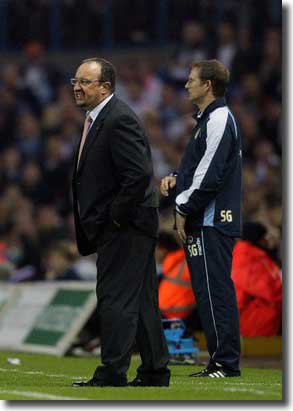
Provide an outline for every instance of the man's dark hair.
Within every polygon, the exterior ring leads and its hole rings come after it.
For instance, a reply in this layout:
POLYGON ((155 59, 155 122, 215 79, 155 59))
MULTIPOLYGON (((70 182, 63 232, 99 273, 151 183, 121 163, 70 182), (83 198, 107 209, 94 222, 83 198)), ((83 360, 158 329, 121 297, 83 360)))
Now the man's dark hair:
POLYGON ((116 70, 113 64, 106 60, 106 59, 94 57, 95 58, 90 58, 82 60, 82 64, 86 63, 95 62, 101 65, 101 77, 99 80, 103 82, 107 82, 110 83, 110 87, 111 92, 115 92, 116 76, 116 70))
POLYGON ((199 77, 202 81, 211 80, 213 95, 216 97, 221 97, 225 95, 226 88, 229 82, 230 74, 228 69, 219 61, 215 59, 210 60, 205 60, 198 62, 192 64, 191 68, 199 68, 199 77))

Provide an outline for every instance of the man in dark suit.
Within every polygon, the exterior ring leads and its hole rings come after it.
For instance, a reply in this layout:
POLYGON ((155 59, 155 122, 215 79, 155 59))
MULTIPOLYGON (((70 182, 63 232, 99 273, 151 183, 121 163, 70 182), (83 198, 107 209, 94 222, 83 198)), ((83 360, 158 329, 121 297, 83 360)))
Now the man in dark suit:
POLYGON ((138 118, 128 106, 114 95, 115 85, 115 68, 106 60, 98 58, 83 60, 77 70, 75 78, 71 80, 77 105, 87 111, 83 134, 78 148, 73 179, 73 202, 77 244, 80 254, 85 255, 97 252, 97 285, 98 315, 100 323, 101 351, 102 365, 97 367, 92 378, 86 382, 75 382, 73 386, 127 386, 126 374, 129 367, 133 345, 136 339, 142 362, 137 371, 137 377, 128 385, 137 386, 169 386, 170 372, 167 368, 169 355, 162 328, 157 299, 157 280, 154 253, 158 228, 157 197, 151 182, 152 176, 152 165, 150 149, 145 132, 138 118))

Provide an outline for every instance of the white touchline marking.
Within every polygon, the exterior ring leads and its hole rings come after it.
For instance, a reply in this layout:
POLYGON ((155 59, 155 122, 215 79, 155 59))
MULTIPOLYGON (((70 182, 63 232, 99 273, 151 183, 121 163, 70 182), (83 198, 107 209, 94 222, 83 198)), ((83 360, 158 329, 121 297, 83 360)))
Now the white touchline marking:
POLYGON ((264 391, 252 389, 241 388, 237 387, 239 388, 223 388, 223 391, 228 392, 244 392, 256 394, 261 395, 265 395, 266 393, 264 391))
MULTIPOLYGON (((281 386, 283 384, 279 383, 259 383, 233 382, 229 382, 222 380, 219 386, 226 385, 233 387, 233 386, 237 387, 240 385, 251 387, 257 386, 261 388, 265 388, 281 386)), ((188 381, 188 384, 201 385, 206 385, 206 382, 200 381, 193 379, 192 379, 188 381)), ((171 381, 172 386, 173 385, 186 385, 186 381, 185 379, 181 379, 178 381, 171 381)))
POLYGON ((237 385, 254 386, 280 386, 283 384, 279 383, 265 383, 261 382, 257 383, 239 382, 228 382, 226 381, 222 383, 225 384, 230 385, 234 385, 232 384, 239 386, 237 385))
MULTIPOLYGON (((269 393, 267 392, 256 389, 250 388, 233 387, 229 388, 228 387, 224 387, 221 385, 216 386, 218 387, 213 386, 213 390, 217 390, 221 392, 236 392, 243 393, 245 392, 258 395, 266 395, 269 393)), ((204 385, 206 383, 201 383, 202 385, 199 390, 200 391, 208 391, 212 388, 210 386, 204 385)), ((200 384, 196 382, 194 385, 197 386, 200 384)), ((176 384, 172 383, 170 384, 173 385, 178 385, 176 384)), ((211 377, 214 378, 216 377, 211 377)))
POLYGON ((71 376, 63 374, 51 374, 40 371, 23 371, 18 369, 12 368, 6 369, 8 368, 0 368, 0 372, 14 372, 22 374, 33 375, 43 375, 47 377, 51 377, 55 378, 56 377, 74 379, 85 379, 89 377, 87 376, 71 376))
MULTIPOLYGON (((266 386, 281 386, 282 384, 283 383, 273 382, 267 382, 269 383, 261 382, 253 382, 255 383, 249 382, 245 382, 242 377, 230 377, 232 378, 227 378, 221 382, 221 384, 234 385, 257 386, 261 385, 266 386), (240 380, 242 381, 237 381, 240 380)), ((177 375, 177 381, 174 381, 175 384, 186 384, 186 377, 177 375)), ((196 384, 204 384, 206 383, 201 380, 196 380, 196 384)), ((191 382, 195 381, 195 379, 191 378, 187 380, 191 382)))
POLYGON ((31 397, 40 399, 55 400, 89 400, 85 398, 71 397, 58 396, 45 393, 27 391, 13 390, 4 390, 0 389, 0 394, 6 394, 11 395, 9 394, 17 395, 25 397, 31 397))

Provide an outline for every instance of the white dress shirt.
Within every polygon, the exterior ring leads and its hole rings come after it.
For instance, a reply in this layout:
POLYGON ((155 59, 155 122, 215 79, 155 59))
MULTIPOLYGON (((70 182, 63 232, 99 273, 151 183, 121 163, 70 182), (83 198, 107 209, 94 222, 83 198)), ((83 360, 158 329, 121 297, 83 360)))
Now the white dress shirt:
POLYGON ((93 109, 91 111, 87 111, 86 114, 87 117, 89 115, 92 121, 90 126, 89 129, 90 129, 92 125, 101 111, 109 101, 110 101, 114 94, 113 93, 106 98, 93 109))

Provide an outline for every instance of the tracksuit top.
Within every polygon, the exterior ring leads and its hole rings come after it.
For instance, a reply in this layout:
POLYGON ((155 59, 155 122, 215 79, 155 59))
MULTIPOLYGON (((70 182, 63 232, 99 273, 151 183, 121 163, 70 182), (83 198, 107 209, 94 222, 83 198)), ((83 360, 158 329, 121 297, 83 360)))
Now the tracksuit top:
POLYGON ((241 138, 238 126, 234 117, 226 104, 225 98, 221 97, 213 101, 203 112, 196 115, 197 125, 193 131, 191 138, 187 146, 178 171, 176 186, 176 212, 186 216, 186 232, 188 233, 199 227, 213 227, 224 234, 233 237, 240 237, 242 229, 242 167, 241 138))

